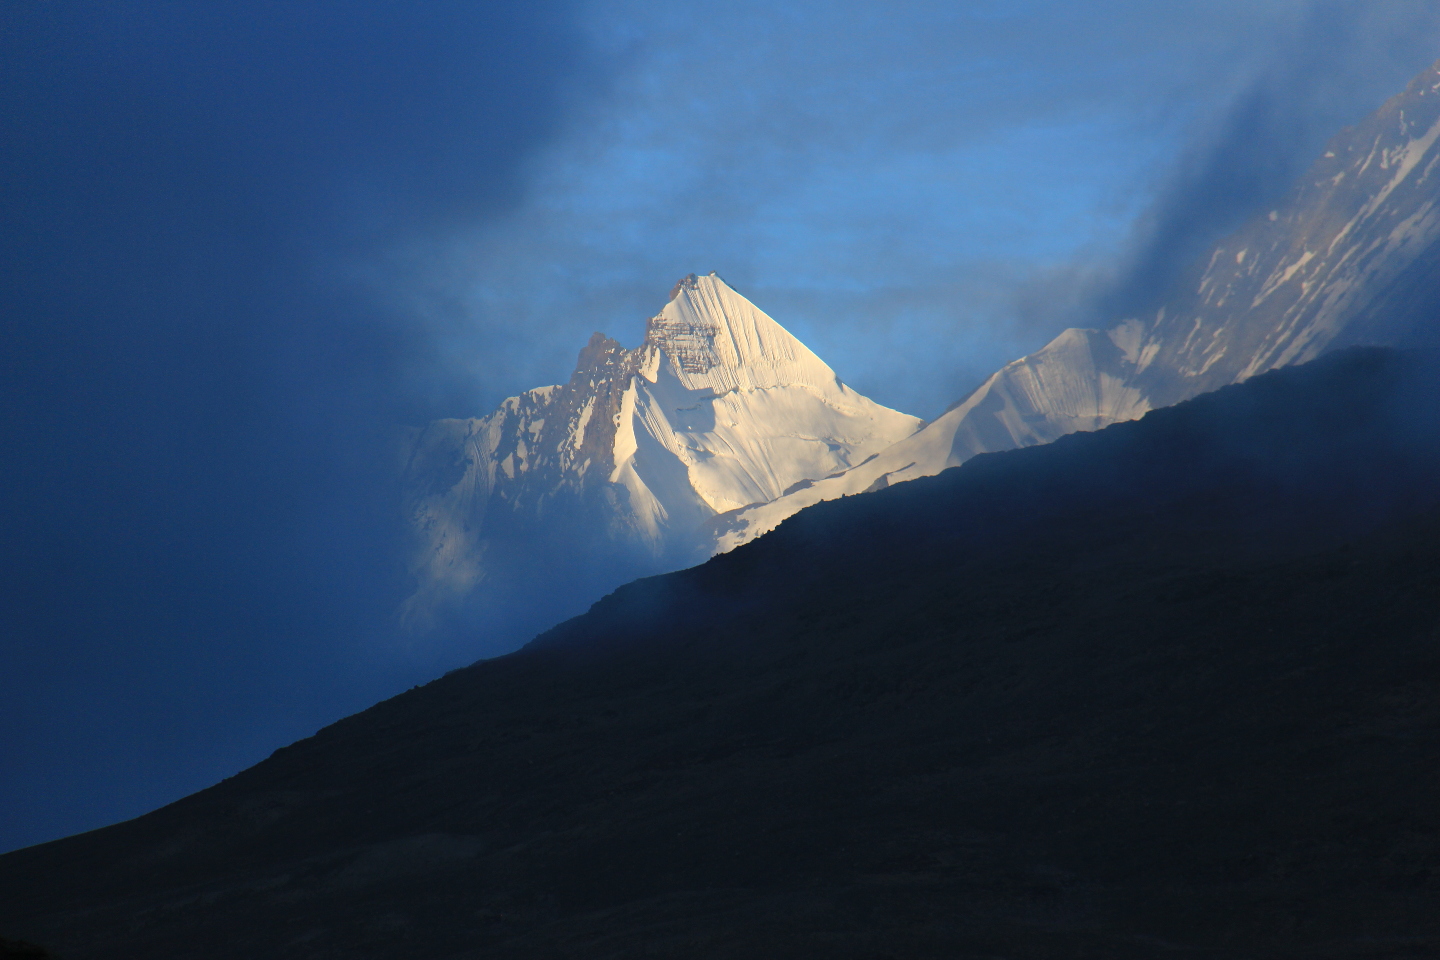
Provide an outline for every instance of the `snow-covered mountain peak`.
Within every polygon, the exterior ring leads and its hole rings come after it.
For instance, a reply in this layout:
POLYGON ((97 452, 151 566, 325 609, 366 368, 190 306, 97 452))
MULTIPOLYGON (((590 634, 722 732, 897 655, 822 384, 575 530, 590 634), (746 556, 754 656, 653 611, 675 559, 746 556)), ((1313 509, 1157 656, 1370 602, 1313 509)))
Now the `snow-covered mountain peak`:
POLYGON ((678 283, 663 310, 648 322, 644 343, 666 356, 670 369, 686 390, 720 394, 736 390, 766 389, 781 386, 807 386, 823 391, 837 384, 835 372, 793 335, 714 274, 701 277, 692 274, 678 283))
POLYGON ((700 558, 712 548, 706 525, 717 514, 777 498, 787 489, 848 469, 915 432, 922 421, 871 401, 838 381, 833 370, 784 328, 714 275, 690 276, 677 283, 662 311, 648 321, 644 342, 632 351, 600 333, 590 338, 569 381, 512 397, 486 418, 437 421, 415 435, 407 459, 408 512, 415 537, 410 566, 418 585, 405 616, 418 625, 492 582, 495 596, 512 594, 526 577, 583 576, 607 589, 637 575, 700 558))

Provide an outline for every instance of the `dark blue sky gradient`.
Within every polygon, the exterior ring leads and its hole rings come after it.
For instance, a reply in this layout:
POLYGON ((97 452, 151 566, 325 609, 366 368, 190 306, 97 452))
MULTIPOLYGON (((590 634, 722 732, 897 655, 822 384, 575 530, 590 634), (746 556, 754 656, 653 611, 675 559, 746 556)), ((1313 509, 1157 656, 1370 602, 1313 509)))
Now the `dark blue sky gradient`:
POLYGON ((593 329, 632 343, 679 275, 717 270, 876 399, 926 417, 1069 322, 1101 322, 1159 290, 1183 259, 1291 179, 1337 125, 1360 118, 1439 54, 1440 14, 1429 0, 1305 0, 860 2, 648 0, 406 3, 354 0, 92 2, 13 0, 0 7, 0 324, 0 484, 0 851, 128 818, 214 782, 326 723, 491 650, 484 645, 410 646, 391 629, 398 584, 393 442, 399 423, 486 413, 505 395, 564 378, 593 329))
POLYGON ((4 111, 3 389, 0 614, 0 850, 129 817, 229 774, 321 724, 434 674, 437 664, 386 647, 394 584, 393 426, 412 412, 406 377, 433 349, 401 314, 364 293, 348 273, 413 237, 498 215, 522 199, 522 163, 556 131, 565 88, 605 77, 577 40, 564 3, 435 2, 75 3, 20 1, 0 14, 0 110, 4 111))

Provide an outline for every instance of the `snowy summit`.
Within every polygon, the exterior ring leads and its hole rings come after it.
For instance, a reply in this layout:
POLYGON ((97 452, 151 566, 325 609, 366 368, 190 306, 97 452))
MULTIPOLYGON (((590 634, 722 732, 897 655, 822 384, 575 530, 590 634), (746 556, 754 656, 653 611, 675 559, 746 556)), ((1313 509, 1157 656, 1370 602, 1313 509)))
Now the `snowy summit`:
POLYGON ((715 548, 710 523, 717 515, 773 500, 800 485, 845 471, 917 431, 922 421, 873 402, 843 384, 832 369, 787 330, 713 274, 682 278, 659 314, 649 319, 641 346, 629 350, 598 332, 587 345, 568 384, 538 388, 508 399, 489 417, 437 421, 411 436, 406 458, 407 511, 413 536, 410 569, 416 584, 404 614, 417 628, 502 578, 537 589, 539 579, 591 576, 602 591, 634 576, 704 559, 715 548))

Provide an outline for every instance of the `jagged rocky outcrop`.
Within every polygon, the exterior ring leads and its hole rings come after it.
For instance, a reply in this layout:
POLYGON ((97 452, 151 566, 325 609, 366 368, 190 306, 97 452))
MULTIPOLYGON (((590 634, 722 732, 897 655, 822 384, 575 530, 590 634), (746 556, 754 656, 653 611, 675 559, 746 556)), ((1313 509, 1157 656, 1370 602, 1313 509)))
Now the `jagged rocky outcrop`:
POLYGON ((714 275, 685 277, 672 291, 665 308, 648 322, 643 342, 633 350, 597 333, 585 348, 565 385, 541 387, 505 401, 488 417, 436 421, 408 437, 404 502, 412 533, 409 569, 417 585, 402 614, 413 627, 424 628, 438 616, 484 600, 488 590, 516 605, 526 590, 547 596, 544 609, 523 626, 545 627, 556 615, 580 610, 597 595, 627 579, 672 568, 709 555, 704 525, 713 517, 749 504, 773 500, 798 484, 842 471, 882 451, 920 426, 920 420, 874 403, 841 383, 831 369, 796 338, 714 275), (577 610, 555 609, 573 596, 577 610))
POLYGON ((764 533, 811 504, 941 472, 979 453, 1045 443, 1072 432, 1098 429, 1279 367, 1311 360, 1327 350, 1362 344, 1405 345, 1435 343, 1440 337, 1440 181, 1440 66, 1438 62, 1358 126, 1341 132, 1287 197, 1214 247, 1184 282, 1150 316, 1125 319, 1106 331, 1068 329, 1040 351, 1007 365, 945 414, 869 462, 775 500, 742 508, 712 520, 713 550, 724 551, 764 533))

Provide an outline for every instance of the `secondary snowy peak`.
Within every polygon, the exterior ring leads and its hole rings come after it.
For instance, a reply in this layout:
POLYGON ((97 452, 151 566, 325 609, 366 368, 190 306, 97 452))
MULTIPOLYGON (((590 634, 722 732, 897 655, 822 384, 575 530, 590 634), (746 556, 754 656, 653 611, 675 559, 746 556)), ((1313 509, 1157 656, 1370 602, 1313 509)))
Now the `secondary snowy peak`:
POLYGON ((978 454, 1049 442, 1071 432, 1094 430, 1143 415, 1149 408, 1140 391, 1127 382, 1136 367, 1125 355, 1122 336, 1094 330, 1072 329, 1064 331, 1042 350, 1008 364, 968 396, 925 427, 854 468, 799 487, 769 502, 752 505, 716 518, 711 525, 717 551, 726 551, 768 532, 792 514, 821 501, 877 490, 903 481, 933 475, 978 454))
POLYGON ((1143 371, 1138 381, 1157 405, 1168 404, 1277 367, 1310 360, 1330 348, 1365 343, 1399 343, 1435 337, 1436 276, 1440 276, 1440 66, 1438 62, 1356 127, 1339 133, 1290 195, 1215 247, 1195 282, 1172 297, 1147 321, 1136 354, 1143 371))

